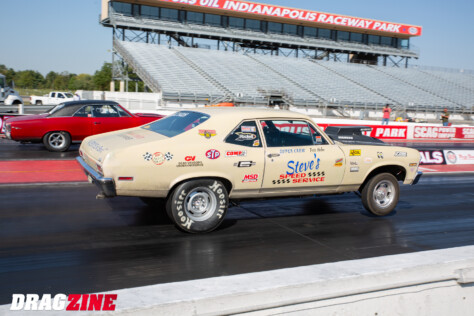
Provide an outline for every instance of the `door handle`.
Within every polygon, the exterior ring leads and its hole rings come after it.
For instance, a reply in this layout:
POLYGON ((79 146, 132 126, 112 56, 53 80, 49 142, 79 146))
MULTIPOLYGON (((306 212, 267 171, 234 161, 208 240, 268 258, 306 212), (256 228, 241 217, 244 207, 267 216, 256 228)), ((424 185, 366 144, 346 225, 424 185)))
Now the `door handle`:
POLYGON ((98 125, 102 123, 100 122, 94 122, 94 125, 98 125))
POLYGON ((271 158, 278 157, 281 155, 277 153, 272 153, 274 154, 268 154, 268 158, 271 158))

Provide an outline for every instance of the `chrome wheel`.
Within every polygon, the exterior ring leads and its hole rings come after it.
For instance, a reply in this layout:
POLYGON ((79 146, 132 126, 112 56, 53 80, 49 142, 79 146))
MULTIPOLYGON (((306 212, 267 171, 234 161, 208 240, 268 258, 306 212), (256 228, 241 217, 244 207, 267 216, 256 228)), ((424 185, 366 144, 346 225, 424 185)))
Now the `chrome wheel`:
POLYGON ((205 187, 198 187, 190 192, 186 197, 185 202, 185 211, 187 216, 192 220, 196 222, 200 222, 205 221, 213 215, 216 210, 217 204, 217 199, 214 193, 209 189, 205 187))
POLYGON ((395 195, 395 190, 394 186, 390 181, 384 180, 376 184, 373 193, 373 197, 375 202, 378 206, 382 208, 386 208, 390 206, 392 203, 394 199, 395 195))
POLYGON ((66 139, 64 135, 63 134, 58 132, 53 132, 55 133, 51 133, 48 137, 48 142, 51 147, 55 149, 60 149, 64 147, 66 143, 66 139))

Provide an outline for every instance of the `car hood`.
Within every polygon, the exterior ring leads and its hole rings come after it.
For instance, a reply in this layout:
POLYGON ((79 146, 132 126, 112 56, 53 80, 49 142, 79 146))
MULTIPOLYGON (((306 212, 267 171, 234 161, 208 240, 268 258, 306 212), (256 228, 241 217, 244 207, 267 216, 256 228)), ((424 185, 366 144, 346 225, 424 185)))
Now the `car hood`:
POLYGON ((6 121, 6 123, 10 123, 24 121, 40 119, 46 118, 49 114, 47 113, 43 113, 45 114, 33 115, 24 115, 8 118, 6 121))
POLYGON ((133 146, 155 141, 169 139, 169 138, 160 134, 139 127, 130 129, 117 131, 93 136, 85 139, 80 148, 81 152, 91 158, 97 163, 101 163, 105 161, 106 156, 120 150, 133 146))

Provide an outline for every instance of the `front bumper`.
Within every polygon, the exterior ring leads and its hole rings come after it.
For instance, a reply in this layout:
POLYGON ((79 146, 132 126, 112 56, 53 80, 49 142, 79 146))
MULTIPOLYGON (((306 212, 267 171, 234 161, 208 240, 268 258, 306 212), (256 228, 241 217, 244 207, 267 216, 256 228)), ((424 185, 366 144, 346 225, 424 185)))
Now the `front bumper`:
POLYGON ((412 185, 416 185, 419 181, 421 177, 423 174, 423 172, 419 171, 418 171, 416 176, 412 183, 412 185))
POLYGON ((104 178, 84 161, 81 156, 76 158, 76 159, 83 169, 88 178, 89 182, 95 184, 103 193, 107 197, 114 197, 117 195, 116 192, 114 180, 110 178, 104 178))

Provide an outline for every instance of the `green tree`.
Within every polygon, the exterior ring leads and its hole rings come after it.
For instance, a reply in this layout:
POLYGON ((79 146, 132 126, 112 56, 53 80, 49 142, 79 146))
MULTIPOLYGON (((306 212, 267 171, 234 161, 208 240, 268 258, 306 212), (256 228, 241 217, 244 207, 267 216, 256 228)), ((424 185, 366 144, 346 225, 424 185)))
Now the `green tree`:
POLYGON ((110 63, 104 63, 101 69, 101 70, 95 72, 94 77, 93 75, 94 90, 97 90, 104 91, 109 89, 112 76, 112 64, 110 63))
POLYGON ((27 70, 25 71, 20 71, 16 73, 14 78, 16 86, 23 88, 34 88, 34 89, 42 87, 44 84, 44 78, 39 72, 31 70, 27 70))
POLYGON ((92 90, 94 89, 94 85, 93 78, 91 75, 87 74, 79 74, 79 75, 72 77, 71 78, 69 85, 69 89, 72 90, 92 90))
POLYGON ((49 89, 54 89, 53 84, 56 79, 58 75, 56 72, 52 71, 51 71, 46 75, 45 79, 45 83, 44 88, 49 89))

